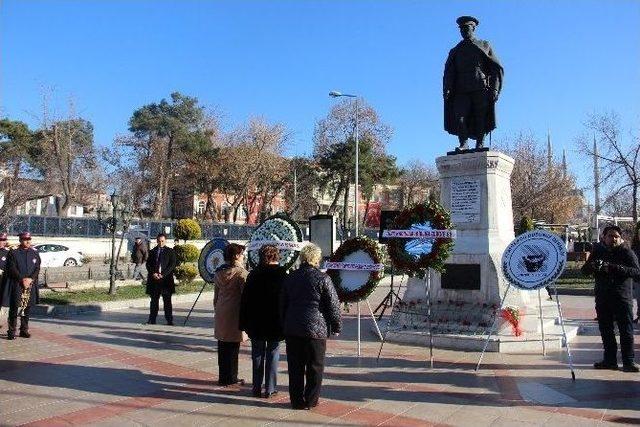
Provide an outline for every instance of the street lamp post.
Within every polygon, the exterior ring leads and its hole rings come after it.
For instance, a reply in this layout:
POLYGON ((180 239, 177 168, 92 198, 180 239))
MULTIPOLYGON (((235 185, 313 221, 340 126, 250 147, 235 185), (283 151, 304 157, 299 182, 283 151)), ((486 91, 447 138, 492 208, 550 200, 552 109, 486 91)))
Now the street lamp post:
POLYGON ((117 261, 116 256, 116 246, 115 239, 116 233, 119 228, 122 228, 123 235, 129 225, 131 218, 131 212, 126 205, 122 205, 120 202, 120 196, 115 193, 115 190, 111 195, 110 200, 112 207, 112 214, 110 217, 106 217, 107 211, 101 204, 97 210, 98 221, 111 235, 111 249, 110 272, 110 281, 109 294, 115 294, 116 289, 115 282, 117 261))
POLYGON ((333 98, 344 97, 354 98, 355 104, 355 124, 354 128, 355 144, 355 177, 354 200, 354 233, 356 238, 359 234, 359 163, 359 148, 358 107, 358 95, 346 94, 336 91, 332 91, 328 94, 333 98))

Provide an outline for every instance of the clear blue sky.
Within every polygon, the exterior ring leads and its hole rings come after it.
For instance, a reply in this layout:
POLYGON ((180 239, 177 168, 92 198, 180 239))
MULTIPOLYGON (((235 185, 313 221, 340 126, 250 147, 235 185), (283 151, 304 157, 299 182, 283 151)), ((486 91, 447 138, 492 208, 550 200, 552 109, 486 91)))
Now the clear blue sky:
MULTIPOLYGON (((134 109, 178 91, 198 97, 203 104, 223 111, 228 128, 256 114, 283 123, 293 132, 296 145, 290 152, 310 153, 314 122, 325 115, 334 101, 326 95, 333 89, 362 95, 396 131, 388 149, 402 163, 417 157, 429 163, 457 144, 455 139, 442 130, 441 76, 447 52, 460 38, 454 19, 461 14, 475 15, 481 22, 476 34, 492 43, 505 69, 505 85, 498 106, 498 128, 493 135, 494 143, 521 130, 531 131, 543 141, 549 128, 555 148, 574 150, 573 139, 583 131, 582 124, 590 111, 618 110, 627 128, 640 118, 640 1, 611 0, 591 1, 391 1, 34 1, 0 0, 1 73, 0 114, 35 124, 33 116, 39 114, 41 86, 53 87, 60 106, 72 95, 79 113, 94 124, 97 144, 109 145, 115 135, 127 132, 127 122, 134 109)), ((587 173, 577 153, 568 152, 574 174, 587 173)))

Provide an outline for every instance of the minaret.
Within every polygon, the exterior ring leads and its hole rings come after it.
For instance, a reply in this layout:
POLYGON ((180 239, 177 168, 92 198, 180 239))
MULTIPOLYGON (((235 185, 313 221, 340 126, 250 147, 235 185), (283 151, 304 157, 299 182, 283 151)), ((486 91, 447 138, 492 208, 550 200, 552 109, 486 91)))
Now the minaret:
POLYGON ((601 208, 600 201, 600 185, 599 162, 599 157, 597 144, 596 139, 594 134, 593 141, 593 151, 594 173, 594 206, 595 214, 599 216, 601 208))
POLYGON ((550 132, 548 129, 547 138, 547 165, 549 170, 551 169, 553 162, 553 156, 551 140, 550 136, 550 132))

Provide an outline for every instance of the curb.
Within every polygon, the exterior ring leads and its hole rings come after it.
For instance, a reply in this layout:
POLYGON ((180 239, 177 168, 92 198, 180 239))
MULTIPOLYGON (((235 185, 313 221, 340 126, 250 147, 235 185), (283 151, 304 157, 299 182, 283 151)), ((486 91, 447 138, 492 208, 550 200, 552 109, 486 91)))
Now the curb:
MULTIPOLYGON (((150 303, 150 298, 139 298, 135 299, 116 301, 100 302, 85 304, 53 305, 38 305, 32 308, 31 315, 56 317, 57 316, 66 316, 90 313, 113 311, 131 308, 148 308, 150 303)), ((174 295, 172 299, 172 303, 193 303, 200 293, 189 293, 185 294, 174 295)), ((205 300, 212 301, 214 295, 213 291, 208 291, 201 294, 199 301, 205 300)))

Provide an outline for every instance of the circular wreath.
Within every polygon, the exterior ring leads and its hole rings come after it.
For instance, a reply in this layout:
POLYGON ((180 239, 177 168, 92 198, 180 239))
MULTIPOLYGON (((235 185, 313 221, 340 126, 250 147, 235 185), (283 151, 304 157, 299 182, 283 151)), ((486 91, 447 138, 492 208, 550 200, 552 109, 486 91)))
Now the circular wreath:
MULTIPOLYGON (((340 301, 347 303, 351 303, 360 301, 368 297, 373 291, 384 275, 384 270, 374 271, 358 271, 336 270, 328 270, 327 273, 331 277, 340 301), (368 278, 361 285, 354 289, 350 289, 343 286, 343 276, 347 274, 368 274, 368 278)), ((364 236, 359 236, 345 241, 334 253, 329 260, 332 262, 344 262, 348 256, 361 252, 366 256, 371 259, 373 264, 379 264, 384 263, 385 256, 381 247, 376 241, 364 236)))
POLYGON ((229 243, 226 239, 220 238, 214 238, 205 245, 201 251, 198 261, 198 268, 200 275, 205 282, 212 283, 216 269, 224 263, 224 258, 223 253, 224 249, 229 243))
MULTIPOLYGON (((303 235, 301 230, 297 223, 287 215, 283 213, 279 213, 266 219, 255 229, 250 238, 250 242, 266 240, 277 240, 299 242, 303 242, 303 235)), ((279 264, 288 270, 297 260, 299 251, 279 249, 280 260, 279 264)), ((259 250, 248 250, 248 260, 251 268, 255 268, 259 263, 259 250)))
MULTIPOLYGON (((444 262, 450 255, 453 245, 452 239, 448 238, 426 239, 417 239, 389 238, 387 245, 389 256, 395 268, 411 273, 423 273, 428 267, 440 272, 444 272, 444 262)), ((403 230, 412 229, 435 229, 440 230, 451 229, 451 222, 450 213, 434 200, 426 202, 412 204, 398 214, 393 222, 391 229, 403 230)))

